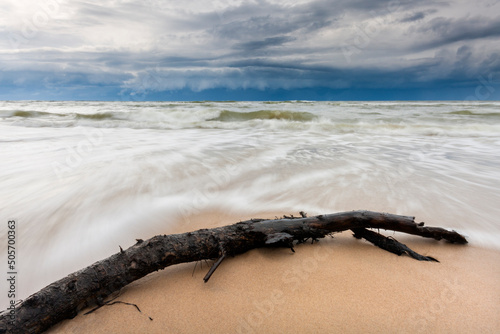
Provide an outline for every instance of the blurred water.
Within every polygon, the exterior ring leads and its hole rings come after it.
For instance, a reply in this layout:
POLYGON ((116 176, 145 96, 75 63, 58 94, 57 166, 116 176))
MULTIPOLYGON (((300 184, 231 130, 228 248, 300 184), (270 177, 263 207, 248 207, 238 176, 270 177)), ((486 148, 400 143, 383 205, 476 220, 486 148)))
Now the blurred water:
MULTIPOLYGON (((6 263, 7 220, 17 220, 18 270, 19 274, 18 291, 25 297, 55 280, 116 252, 119 244, 124 248, 133 244, 136 239, 167 233, 182 224, 189 230, 190 216, 209 211, 224 210, 244 219, 263 211, 289 213, 303 211, 314 214, 363 209, 416 216, 419 221, 460 230, 469 235, 473 245, 500 249, 500 134, 500 102, 317 102, 298 101, 281 103, 248 102, 153 103, 93 102, 0 102, 0 217, 1 263, 6 263)), ((7 306, 3 294, 0 307, 7 306)))

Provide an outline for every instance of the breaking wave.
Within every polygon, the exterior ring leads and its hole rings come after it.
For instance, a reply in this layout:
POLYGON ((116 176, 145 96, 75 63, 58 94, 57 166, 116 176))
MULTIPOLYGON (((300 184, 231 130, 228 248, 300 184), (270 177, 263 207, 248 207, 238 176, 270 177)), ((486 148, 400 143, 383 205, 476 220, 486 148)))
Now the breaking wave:
POLYGON ((287 111, 279 110, 263 110, 248 112, 238 112, 226 110, 223 110, 218 117, 211 119, 211 121, 233 122, 246 121, 257 119, 264 120, 270 119, 277 120, 281 120, 302 121, 304 122, 311 121, 317 118, 315 115, 308 112, 287 111))
POLYGON ((77 127, 151 129, 163 130, 180 129, 207 129, 238 130, 253 129, 289 131, 306 131, 310 133, 355 133, 401 135, 442 136, 459 137, 464 136, 495 137, 500 132, 499 111, 500 104, 495 103, 459 102, 339 102, 286 101, 280 102, 212 102, 208 101, 196 102, 109 102, 105 103, 81 102, 35 102, 26 103, 3 102, 0 106, 0 123, 28 127, 43 127, 66 128, 77 127))

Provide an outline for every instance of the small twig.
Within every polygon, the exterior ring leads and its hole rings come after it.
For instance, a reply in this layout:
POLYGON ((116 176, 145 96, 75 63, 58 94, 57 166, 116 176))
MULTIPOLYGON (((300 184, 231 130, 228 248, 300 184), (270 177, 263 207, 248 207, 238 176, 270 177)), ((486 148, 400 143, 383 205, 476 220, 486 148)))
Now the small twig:
POLYGON ((224 259, 226 256, 224 253, 213 265, 210 269, 209 271, 203 279, 205 283, 208 282, 208 281, 212 275, 224 259))
POLYGON ((224 259, 226 257, 226 253, 222 247, 221 248, 221 255, 219 259, 214 263, 208 272, 203 279, 206 284, 210 278, 215 271, 224 259))
POLYGON ((106 304, 106 306, 110 306, 116 304, 123 304, 133 306, 141 313, 142 313, 142 312, 139 307, 135 304, 121 301, 117 301, 110 303, 106 304))
POLYGON ((196 261, 195 264, 192 274, 192 277, 194 277, 195 270, 197 266, 198 261, 196 261))
POLYGON ((108 303, 109 303, 113 301, 119 297, 119 293, 118 295, 106 302, 102 304, 97 306, 93 309, 83 314, 86 315, 92 313, 97 310, 103 306, 108 305, 108 303))
MULTIPOLYGON (((95 308, 83 314, 86 315, 92 313, 97 310, 103 306, 110 306, 116 304, 123 304, 133 306, 141 313, 143 313, 142 312, 138 306, 137 304, 120 301, 112 301, 119 297, 120 296, 116 296, 116 297, 107 302, 102 305, 98 306, 95 308)), ((148 316, 148 317, 151 321, 154 319, 148 316)))

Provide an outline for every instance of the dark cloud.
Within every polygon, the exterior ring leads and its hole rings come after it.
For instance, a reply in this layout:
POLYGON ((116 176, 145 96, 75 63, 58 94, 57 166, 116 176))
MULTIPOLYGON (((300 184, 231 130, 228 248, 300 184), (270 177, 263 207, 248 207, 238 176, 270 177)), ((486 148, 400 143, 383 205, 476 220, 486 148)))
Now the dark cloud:
POLYGON ((274 4, 267 1, 260 1, 256 3, 243 5, 223 12, 222 18, 215 28, 215 32, 218 37, 237 40, 260 37, 281 35, 299 31, 303 34, 312 33, 318 30, 340 24, 340 20, 348 13, 361 17, 371 17, 382 16, 395 13, 406 8, 410 8, 414 6, 412 1, 406 0, 395 1, 391 0, 374 1, 364 0, 351 1, 345 0, 336 1, 326 0, 318 0, 292 6, 274 4))
POLYGON ((121 84, 126 80, 133 78, 133 76, 129 74, 102 72, 95 72, 93 73, 85 72, 63 71, 51 72, 40 70, 5 70, 0 77, 0 82, 3 84, 15 83, 13 86, 28 87, 49 88, 71 86, 85 86, 102 85, 117 86, 121 84))
POLYGON ((2 88, 20 91, 90 91, 94 86, 96 90, 133 95, 188 90, 198 93, 211 90, 235 90, 324 89, 408 89, 438 85, 470 85, 482 73, 499 75, 499 57, 500 17, 494 14, 498 6, 486 7, 479 3, 473 5, 453 0, 446 2, 399 0, 323 0, 294 2, 265 0, 243 1, 232 0, 175 2, 150 0, 142 2, 131 0, 126 2, 104 1, 100 3, 78 2, 69 3, 43 25, 36 26, 36 34, 23 37, 31 17, 5 22, 1 28, 4 39, 0 41, 0 64, 4 64, 1 77, 2 88), (18 47, 8 43, 9 31, 25 38, 18 47), (353 48, 356 52, 347 60, 345 48, 353 48))
POLYGON ((272 47, 280 46, 288 42, 294 41, 296 38, 288 36, 278 36, 276 37, 272 37, 257 41, 251 41, 243 43, 234 44, 234 48, 238 49, 249 50, 256 50, 265 48, 272 47))
POLYGON ((423 19, 428 14, 424 12, 417 12, 406 16, 406 17, 400 20, 399 22, 404 23, 418 21, 423 19))
POLYGON ((217 37, 226 39, 237 40, 247 40, 258 37, 262 37, 271 35, 272 36, 289 33, 294 31, 300 29, 300 26, 295 25, 286 19, 268 15, 264 16, 258 17, 251 17, 247 19, 238 21, 234 21, 224 24, 222 24, 217 27, 215 32, 217 37))
POLYGON ((432 19, 419 29, 419 32, 427 41, 418 46, 419 49, 425 49, 437 47, 442 47, 448 44, 465 41, 481 39, 496 38, 500 37, 500 17, 489 18, 482 16, 471 17, 451 18, 439 17, 432 19))
MULTIPOLYGON (((475 50, 463 46, 457 52, 440 54, 435 57, 407 64, 389 67, 366 67, 344 68, 339 67, 302 64, 295 61, 273 61, 257 58, 235 61, 223 70, 216 68, 192 69, 188 71, 161 69, 155 72, 147 72, 136 81, 130 81, 129 90, 139 86, 141 91, 150 89, 154 91, 188 89, 195 91, 218 88, 237 89, 292 89, 316 87, 325 87, 333 89, 345 89, 350 88, 357 89, 398 88, 424 87, 431 83, 455 83, 475 81, 478 73, 490 73, 494 65, 494 60, 475 57, 475 50)), ((497 69, 499 62, 496 58, 497 69)))

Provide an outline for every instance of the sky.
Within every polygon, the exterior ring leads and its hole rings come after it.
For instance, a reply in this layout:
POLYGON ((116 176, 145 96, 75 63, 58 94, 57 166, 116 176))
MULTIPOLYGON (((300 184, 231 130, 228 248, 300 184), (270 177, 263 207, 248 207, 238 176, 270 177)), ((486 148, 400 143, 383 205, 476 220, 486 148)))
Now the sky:
POLYGON ((133 101, 156 100, 483 100, 500 100, 500 0, 461 1, 369 0, 251 0, 181 1, 159 0, 109 0, 89 1, 59 0, 1 0, 0 9, 0 100, 114 100, 133 101))

